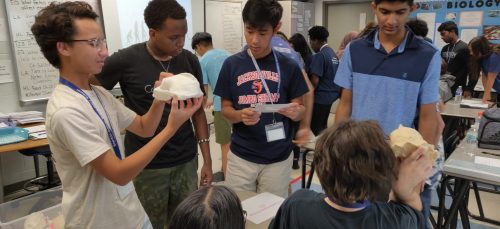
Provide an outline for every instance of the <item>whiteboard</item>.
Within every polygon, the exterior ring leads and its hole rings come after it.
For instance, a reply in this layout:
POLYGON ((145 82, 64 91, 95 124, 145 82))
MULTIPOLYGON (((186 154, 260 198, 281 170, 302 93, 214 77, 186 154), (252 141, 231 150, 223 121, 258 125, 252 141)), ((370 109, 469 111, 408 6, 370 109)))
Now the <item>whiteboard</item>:
POLYGON ((242 2, 214 1, 206 0, 206 7, 205 15, 206 21, 206 31, 212 35, 212 40, 214 48, 223 49, 228 51, 231 53, 236 53, 242 50, 243 42, 243 29, 242 10, 243 6, 242 2))
MULTIPOLYGON (((34 22, 35 15, 42 9, 55 0, 6 0, 6 5, 7 17, 9 25, 13 54, 15 61, 15 71, 19 88, 20 100, 24 102, 43 100, 48 99, 58 81, 59 75, 59 71, 48 62, 43 55, 31 32, 30 28, 34 22)), ((100 11, 98 0, 83 0, 89 3, 99 15, 100 11)))

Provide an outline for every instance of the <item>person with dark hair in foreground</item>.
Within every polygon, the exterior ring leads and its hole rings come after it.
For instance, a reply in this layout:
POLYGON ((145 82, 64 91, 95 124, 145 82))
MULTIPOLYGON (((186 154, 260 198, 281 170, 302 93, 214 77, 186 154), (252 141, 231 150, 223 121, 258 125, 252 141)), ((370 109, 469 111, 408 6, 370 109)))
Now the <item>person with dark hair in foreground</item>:
POLYGON ((208 187, 204 187, 194 192, 181 203, 174 212, 169 227, 171 229, 245 229, 245 212, 242 208, 241 202, 235 192, 225 186, 210 186, 208 187))
POLYGON ((420 148, 413 152, 407 158, 397 159, 386 141, 381 127, 375 121, 346 121, 325 130, 317 142, 314 160, 316 171, 325 194, 321 194, 311 190, 298 190, 282 204, 269 228, 276 229, 309 229, 338 228, 357 229, 361 228, 378 229, 416 229, 425 228, 425 221, 420 211, 422 207, 419 194, 422 186, 431 171, 432 161, 424 155, 424 149, 420 148), (390 201, 377 201, 383 199, 390 201))

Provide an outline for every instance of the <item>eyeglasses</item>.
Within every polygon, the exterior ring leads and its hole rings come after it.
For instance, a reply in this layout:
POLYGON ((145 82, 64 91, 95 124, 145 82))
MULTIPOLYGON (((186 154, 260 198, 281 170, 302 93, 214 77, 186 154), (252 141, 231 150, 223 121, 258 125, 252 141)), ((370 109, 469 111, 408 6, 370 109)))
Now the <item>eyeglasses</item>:
POLYGON ((97 49, 97 51, 101 51, 103 47, 104 48, 107 48, 107 45, 106 38, 93 38, 95 39, 91 39, 85 40, 86 39, 74 40, 69 40, 65 42, 86 42, 92 47, 97 49))

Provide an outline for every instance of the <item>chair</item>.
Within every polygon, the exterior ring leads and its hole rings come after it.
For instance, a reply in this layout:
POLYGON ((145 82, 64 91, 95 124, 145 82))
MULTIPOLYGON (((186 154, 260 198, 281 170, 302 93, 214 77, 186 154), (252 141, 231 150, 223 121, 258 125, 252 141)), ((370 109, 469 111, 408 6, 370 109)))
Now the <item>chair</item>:
POLYGON ((43 147, 35 148, 31 149, 19 150, 20 153, 26 156, 33 156, 34 160, 35 170, 36 177, 25 183, 23 187, 26 191, 35 192, 39 191, 58 186, 60 183, 59 179, 56 179, 54 175, 54 168, 51 153, 49 146, 45 146, 43 147), (47 170, 47 176, 41 176, 40 173, 39 160, 38 162, 39 156, 44 156, 47 160, 46 164, 47 170), (32 186, 38 186, 38 189, 32 189, 32 186))

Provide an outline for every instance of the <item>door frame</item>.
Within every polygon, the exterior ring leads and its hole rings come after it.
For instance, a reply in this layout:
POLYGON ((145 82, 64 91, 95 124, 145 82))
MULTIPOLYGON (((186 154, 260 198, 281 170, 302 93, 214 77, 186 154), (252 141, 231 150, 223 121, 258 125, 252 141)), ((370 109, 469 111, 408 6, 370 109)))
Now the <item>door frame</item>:
POLYGON ((372 2, 372 0, 339 0, 335 1, 324 1, 323 4, 323 17, 322 22, 323 20, 323 26, 326 28, 328 28, 328 7, 331 5, 341 4, 352 3, 361 3, 372 2))

